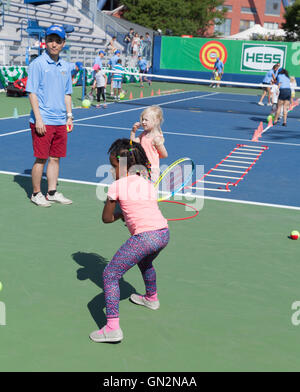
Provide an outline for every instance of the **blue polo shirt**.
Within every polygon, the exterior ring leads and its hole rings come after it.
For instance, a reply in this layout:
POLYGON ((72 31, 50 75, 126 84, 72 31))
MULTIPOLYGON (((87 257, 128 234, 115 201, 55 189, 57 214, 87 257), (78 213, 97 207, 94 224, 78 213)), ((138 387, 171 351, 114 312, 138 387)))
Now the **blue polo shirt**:
MULTIPOLYGON (((62 125, 66 124, 66 114, 65 95, 72 93, 72 82, 70 68, 70 64, 59 58, 57 62, 52 60, 46 51, 38 57, 29 65, 28 72, 28 79, 26 87, 26 91, 30 93, 34 93, 38 99, 40 112, 45 125, 62 125)), ((30 112, 30 122, 35 124, 35 117, 33 111, 30 112)))
POLYGON ((138 65, 141 71, 146 71, 147 69, 147 61, 144 59, 142 59, 138 61, 138 65))
POLYGON ((279 85, 280 83, 280 89, 290 89, 291 87, 290 83, 290 79, 284 74, 279 74, 277 78, 278 82, 279 85))
POLYGON ((94 61, 94 65, 97 64, 101 67, 99 68, 102 68, 102 58, 101 60, 100 56, 97 56, 94 61))
POLYGON ((215 64, 214 65, 214 66, 217 70, 220 74, 223 70, 224 66, 224 65, 222 61, 220 60, 216 60, 215 64))
POLYGON ((274 70, 272 69, 268 71, 265 76, 263 80, 263 84, 264 83, 270 84, 273 79, 273 76, 275 76, 274 70))
POLYGON ((109 61, 108 63, 111 67, 112 68, 116 65, 118 60, 119 60, 120 57, 118 55, 114 55, 109 61))

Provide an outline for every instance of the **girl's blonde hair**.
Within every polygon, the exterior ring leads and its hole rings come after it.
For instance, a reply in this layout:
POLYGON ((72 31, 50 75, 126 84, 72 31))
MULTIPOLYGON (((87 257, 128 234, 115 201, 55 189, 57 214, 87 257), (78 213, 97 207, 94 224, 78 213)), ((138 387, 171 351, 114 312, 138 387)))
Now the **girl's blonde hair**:
POLYGON ((290 81, 295 82, 296 80, 294 76, 290 76, 290 81))
POLYGON ((154 105, 148 107, 141 113, 140 120, 142 123, 142 119, 145 115, 150 114, 148 115, 152 118, 155 125, 155 129, 159 131, 161 134, 163 133, 161 127, 161 125, 164 119, 163 118, 163 112, 161 108, 158 106, 154 105))

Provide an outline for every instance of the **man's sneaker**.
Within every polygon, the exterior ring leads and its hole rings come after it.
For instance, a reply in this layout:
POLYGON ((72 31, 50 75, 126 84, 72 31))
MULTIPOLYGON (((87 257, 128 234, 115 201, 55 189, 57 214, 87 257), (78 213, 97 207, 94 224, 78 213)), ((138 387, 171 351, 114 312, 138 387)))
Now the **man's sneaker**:
POLYGON ((272 103, 267 103, 267 106, 272 106, 272 103))
POLYGON ((53 203, 55 202, 68 205, 68 204, 72 204, 72 200, 65 198, 62 193, 56 192, 54 192, 56 193, 52 196, 47 193, 46 198, 49 202, 53 203))
POLYGON ((144 296, 141 296, 136 294, 132 294, 130 297, 130 299, 133 303, 144 306, 150 309, 155 310, 159 309, 160 305, 159 301, 150 301, 146 300, 144 296))
POLYGON ((258 105, 263 106, 264 106, 264 103, 262 102, 258 102, 258 105))
POLYGON ((45 197, 40 191, 35 197, 32 193, 31 200, 32 202, 37 205, 43 207, 50 207, 51 205, 51 204, 45 197))
POLYGON ((103 328, 103 329, 99 331, 99 330, 93 332, 89 335, 90 339, 94 341, 95 342, 108 342, 106 343, 115 342, 120 342, 123 338, 123 333, 121 329, 121 328, 112 331, 106 332, 106 327, 103 328))

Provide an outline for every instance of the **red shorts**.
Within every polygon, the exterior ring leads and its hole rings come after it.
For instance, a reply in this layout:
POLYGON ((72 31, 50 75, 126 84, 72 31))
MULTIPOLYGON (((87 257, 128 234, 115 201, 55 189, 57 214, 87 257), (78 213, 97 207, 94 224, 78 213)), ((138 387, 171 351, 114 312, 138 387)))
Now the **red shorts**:
POLYGON ((30 123, 30 128, 31 128, 34 156, 41 159, 47 159, 51 156, 52 157, 66 157, 67 139, 67 130, 66 125, 45 125, 46 129, 46 133, 43 135, 39 135, 36 131, 35 124, 30 123))

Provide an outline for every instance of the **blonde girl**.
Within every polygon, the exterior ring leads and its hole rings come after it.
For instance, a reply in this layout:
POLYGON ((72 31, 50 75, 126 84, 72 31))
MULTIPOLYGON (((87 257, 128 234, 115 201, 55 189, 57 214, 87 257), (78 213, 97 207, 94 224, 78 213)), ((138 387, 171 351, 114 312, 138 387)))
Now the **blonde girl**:
POLYGON ((144 149, 149 160, 151 164, 151 179, 155 182, 159 178, 160 172, 160 158, 168 158, 168 153, 165 147, 163 133, 161 127, 163 120, 163 114, 162 109, 158 106, 150 106, 145 109, 142 113, 140 117, 140 122, 134 123, 133 127, 130 134, 130 140, 141 144, 144 149), (136 130, 141 127, 145 130, 136 138, 136 130))

